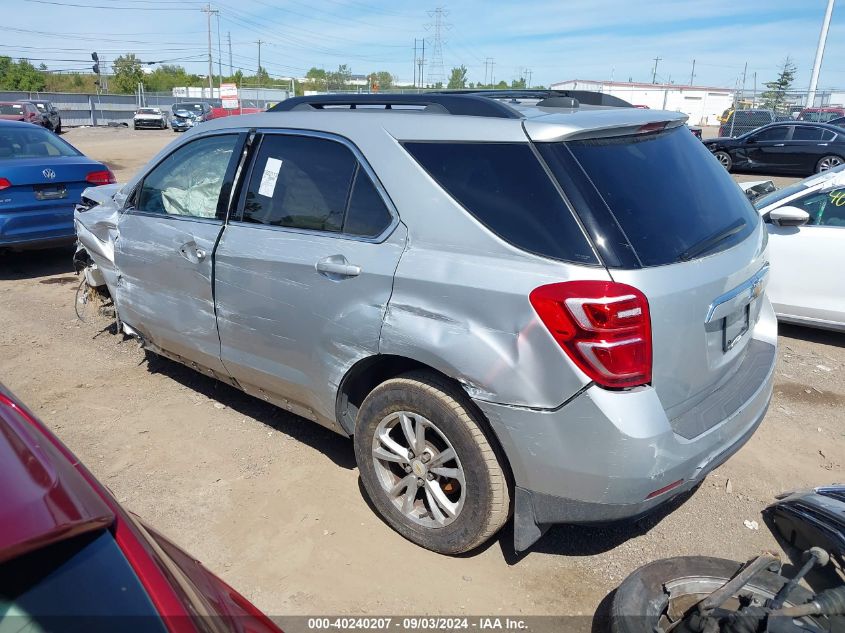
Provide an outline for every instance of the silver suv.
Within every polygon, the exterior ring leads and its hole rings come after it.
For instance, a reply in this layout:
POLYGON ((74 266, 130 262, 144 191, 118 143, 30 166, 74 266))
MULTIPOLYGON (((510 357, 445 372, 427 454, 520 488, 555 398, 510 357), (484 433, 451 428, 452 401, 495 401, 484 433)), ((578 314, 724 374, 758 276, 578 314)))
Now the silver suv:
POLYGON ((100 234, 99 258, 123 328, 153 350, 351 438, 364 487, 381 518, 408 539, 437 552, 456 554, 480 546, 513 515, 516 549, 527 549, 552 523, 606 522, 639 515, 692 488, 747 440, 761 421, 771 397, 777 323, 764 291, 768 274, 767 233, 745 196, 676 113, 586 104, 555 94, 510 95, 506 99, 443 94, 304 97, 283 102, 273 112, 211 120, 168 146, 113 198, 99 194, 103 206, 76 214, 80 239, 100 234), (106 242, 117 232, 112 263, 106 242))

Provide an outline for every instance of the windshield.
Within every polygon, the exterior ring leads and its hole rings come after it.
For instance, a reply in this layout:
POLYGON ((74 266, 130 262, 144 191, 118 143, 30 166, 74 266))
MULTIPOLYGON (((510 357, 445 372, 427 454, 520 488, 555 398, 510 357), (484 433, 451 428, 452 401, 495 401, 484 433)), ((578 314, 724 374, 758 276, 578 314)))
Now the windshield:
POLYGON ((54 134, 40 127, 33 126, 32 128, 8 127, 0 127, 0 160, 12 159, 37 158, 48 156, 76 156, 81 155, 77 150, 54 134))
POLYGON ((790 185, 765 195, 755 200, 753 204, 755 208, 759 210, 786 199, 794 195, 805 191, 820 182, 832 179, 833 175, 845 171, 845 165, 841 165, 827 171, 823 174, 817 175, 790 185))
POLYGON ((38 110, 43 112, 46 111, 46 106, 44 103, 34 102, 33 103, 38 109, 38 110))
MULTIPOLYGON (((724 250, 746 239, 760 223, 759 217, 732 178, 701 143, 682 126, 664 132, 618 137, 538 144, 540 151, 565 190, 576 186, 583 190, 582 195, 602 202, 605 208, 594 213, 611 213, 610 223, 617 225, 633 248, 641 265, 652 266, 670 264, 724 250), (577 183, 585 179, 569 176, 580 167, 593 189, 577 183)), ((617 229, 603 220, 594 239, 601 241, 617 229)))
POLYGON ((197 112, 201 112, 203 108, 203 104, 199 103, 181 103, 174 106, 175 109, 184 110, 192 110, 197 112))
POLYGON ((143 114, 157 114, 161 113, 156 109, 150 108, 142 108, 138 110, 138 113, 143 114))

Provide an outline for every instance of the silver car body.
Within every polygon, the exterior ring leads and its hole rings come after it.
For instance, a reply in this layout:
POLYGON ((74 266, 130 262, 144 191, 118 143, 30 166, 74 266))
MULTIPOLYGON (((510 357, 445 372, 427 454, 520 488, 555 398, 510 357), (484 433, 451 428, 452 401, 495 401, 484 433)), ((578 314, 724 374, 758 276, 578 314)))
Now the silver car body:
POLYGON ((845 247, 845 165, 816 175, 755 201, 755 206, 764 218, 769 235, 773 274, 769 289, 769 295, 778 318, 785 322, 834 330, 845 331, 845 279, 835 272, 841 264, 842 252, 845 247), (820 224, 817 217, 804 226, 776 226, 767 217, 773 210, 785 206, 807 207, 812 211, 822 211, 826 220, 820 224))
MULTIPOLYGON (((164 149, 107 207, 119 214, 115 263, 119 272, 113 293, 121 322, 154 350, 345 435, 353 434, 358 403, 353 389, 372 368, 425 366, 457 382, 485 415, 506 457, 515 485, 515 539, 518 550, 530 546, 550 523, 604 521, 639 515, 692 487, 743 444, 762 420, 771 395, 777 323, 764 291, 768 280, 768 255, 762 223, 741 243, 716 253, 677 264, 622 270, 557 261, 514 247, 478 222, 417 164, 400 143, 418 140, 520 143, 617 136, 653 123, 683 124, 678 113, 616 108, 562 113, 529 106, 523 120, 378 111, 264 113, 210 121, 164 149), (224 132, 311 135, 332 139, 351 148, 375 182, 393 217, 389 226, 377 238, 367 239, 229 221, 137 214, 122 205, 142 176, 184 142, 224 132), (533 289, 548 283, 584 279, 611 280, 637 286, 647 297, 652 315, 653 377, 651 385, 615 390, 600 388, 574 364, 543 326, 527 298, 533 289), (750 310, 750 328, 725 352, 723 322, 738 310, 750 310), (334 275, 319 268, 323 261, 357 268, 354 276, 334 275)), ((77 215, 83 226, 88 212, 77 215)))

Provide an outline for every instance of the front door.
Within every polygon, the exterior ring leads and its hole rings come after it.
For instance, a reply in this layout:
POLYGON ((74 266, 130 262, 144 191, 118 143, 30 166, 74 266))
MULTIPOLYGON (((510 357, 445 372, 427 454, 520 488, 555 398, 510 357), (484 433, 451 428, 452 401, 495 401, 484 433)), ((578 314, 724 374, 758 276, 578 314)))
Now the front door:
POLYGON ((215 255, 215 290, 222 359, 228 371, 246 391, 331 427, 335 416, 335 397, 340 379, 358 359, 377 354, 384 313, 392 289, 393 275, 405 245, 406 232, 377 181, 354 147, 340 139, 302 132, 293 134, 267 133, 257 139, 259 144, 240 199, 215 255))
POLYGON ((236 132, 198 138, 180 146, 151 170, 138 185, 119 221, 115 255, 116 265, 120 272, 116 292, 116 302, 119 318, 156 346, 215 372, 225 373, 220 357, 212 290, 212 269, 213 253, 224 223, 237 147, 241 140, 236 132))

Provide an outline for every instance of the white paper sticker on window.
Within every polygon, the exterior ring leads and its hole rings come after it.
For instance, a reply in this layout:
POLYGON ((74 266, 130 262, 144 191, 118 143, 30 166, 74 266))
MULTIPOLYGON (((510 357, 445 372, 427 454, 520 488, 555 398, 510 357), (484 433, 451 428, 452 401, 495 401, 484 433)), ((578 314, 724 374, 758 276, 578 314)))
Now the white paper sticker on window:
POLYGON ((258 192, 261 196, 271 197, 273 196, 280 169, 283 161, 275 158, 268 158, 263 172, 258 192))

